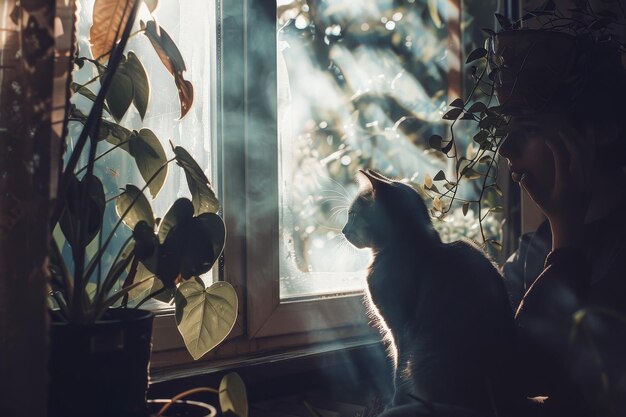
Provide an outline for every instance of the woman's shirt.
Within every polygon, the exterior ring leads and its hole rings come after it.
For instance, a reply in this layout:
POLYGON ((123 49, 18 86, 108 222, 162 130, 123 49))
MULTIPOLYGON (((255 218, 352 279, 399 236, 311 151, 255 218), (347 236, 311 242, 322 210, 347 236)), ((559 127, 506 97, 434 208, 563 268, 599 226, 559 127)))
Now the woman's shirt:
POLYGON ((540 415, 557 416, 626 415, 626 206, 612 215, 586 225, 584 249, 564 248, 550 253, 551 241, 550 228, 546 221, 534 234, 522 236, 518 250, 503 267, 503 273, 518 324, 520 377, 524 382, 526 397, 547 397, 542 405, 533 405, 540 415))

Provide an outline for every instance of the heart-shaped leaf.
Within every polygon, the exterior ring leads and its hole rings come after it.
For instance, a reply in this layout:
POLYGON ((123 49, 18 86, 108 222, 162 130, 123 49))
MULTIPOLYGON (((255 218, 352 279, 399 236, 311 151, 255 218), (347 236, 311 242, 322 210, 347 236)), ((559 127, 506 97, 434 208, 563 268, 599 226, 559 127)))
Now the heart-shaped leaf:
POLYGON ((216 282, 206 289, 201 279, 196 278, 180 284, 175 293, 176 313, 176 320, 178 328, 188 350, 194 359, 198 359, 222 342, 232 330, 237 317, 238 300, 234 288, 227 282, 216 282))
POLYGON ((190 220, 193 216, 193 205, 187 198, 181 198, 175 201, 159 224, 158 235, 160 242, 164 243, 167 236, 171 229, 172 229, 178 225, 190 220))
POLYGON ((172 287, 179 277, 185 280, 209 271, 222 252, 225 239, 225 228, 222 219, 214 213, 203 213, 202 215, 188 219, 178 219, 178 223, 169 230, 163 244, 159 247, 159 256, 157 274, 165 286, 172 287))
POLYGON ((169 35, 164 29, 158 26, 154 20, 146 22, 141 22, 142 29, 145 29, 144 33, 150 41, 166 69, 171 73, 174 78, 179 94, 181 105, 181 119, 185 116, 191 107, 193 100, 193 87, 191 83, 183 78, 183 72, 187 70, 183 58, 178 48, 169 35))
MULTIPOLYGON (((128 145, 128 151, 135 159, 138 169, 141 174, 143 179, 147 182, 156 174, 167 161, 167 157, 161 143, 157 137, 150 129, 145 128, 133 134, 128 145)), ((162 187, 167 176, 168 169, 166 165, 148 185, 152 197, 155 198, 162 187)))
POLYGON ((132 81, 133 85, 133 103, 137 109, 142 120, 145 116, 150 96, 150 87, 148 78, 145 69, 140 61, 132 51, 128 53, 125 69, 132 81))
POLYGON ((133 7, 133 1, 107 0, 95 0, 93 11, 93 23, 90 29, 90 42, 92 55, 94 59, 99 59, 103 62, 107 60, 111 49, 120 39, 133 7))
POLYGON ((134 93, 134 88, 133 81, 126 68, 126 62, 124 57, 113 77, 112 83, 106 95, 106 100, 111 114, 118 123, 124 116, 133 101, 134 93))
POLYGON ((116 200, 116 212, 121 219, 124 215, 122 222, 132 230, 134 230, 138 222, 145 221, 153 231, 155 224, 153 212, 150 204, 148 200, 139 188, 129 183, 124 191, 116 200))
POLYGON ((219 215, 212 213, 204 213, 199 216, 192 219, 184 228, 187 238, 181 260, 180 271, 182 279, 187 279, 191 277, 200 275, 209 271, 221 254, 223 249, 226 236, 225 224, 219 215))
POLYGON ((219 388, 219 400, 222 414, 227 415, 229 412, 238 417, 248 417, 248 403, 245 385, 239 374, 233 372, 226 375, 221 380, 219 388))
POLYGON ((144 262, 150 258, 156 259, 156 255, 159 245, 158 237, 154 233, 154 229, 145 221, 141 220, 136 225, 133 231, 134 247, 134 252, 139 261, 144 262))
POLYGON ((106 201, 105 200, 104 189, 99 179, 93 175, 89 176, 86 175, 80 182, 76 177, 72 177, 68 192, 66 198, 65 205, 60 220, 61 229, 67 240, 73 248, 77 248, 80 244, 80 240, 79 231, 81 227, 86 228, 86 232, 84 244, 86 246, 92 241, 101 229, 106 201), (82 193, 87 193, 87 209, 89 214, 87 218, 81 203, 81 197, 82 193))
POLYGON ((196 215, 203 213, 217 213, 219 206, 217 198, 210 185, 208 179, 198 164, 184 148, 177 146, 172 148, 175 154, 177 164, 182 167, 185 173, 189 189, 192 195, 192 200, 196 215))

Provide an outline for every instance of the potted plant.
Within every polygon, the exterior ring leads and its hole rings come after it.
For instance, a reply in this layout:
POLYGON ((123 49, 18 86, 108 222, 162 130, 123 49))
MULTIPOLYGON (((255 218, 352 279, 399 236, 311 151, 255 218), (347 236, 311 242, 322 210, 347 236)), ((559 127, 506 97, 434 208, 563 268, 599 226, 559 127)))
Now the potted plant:
MULTIPOLYGON (((199 276, 210 270, 222 252, 226 234, 224 223, 218 213, 218 200, 206 176, 194 159, 183 147, 173 145, 170 158, 155 135, 150 129, 129 130, 119 123, 132 103, 143 119, 149 103, 150 89, 147 75, 138 55, 124 49, 136 23, 137 10, 144 6, 153 12, 157 2, 153 0, 118 1, 95 0, 90 40, 91 58, 81 51, 73 59, 75 66, 94 65, 101 88, 95 94, 87 84, 68 83, 74 93, 94 101, 88 113, 73 105, 68 105, 67 122, 82 126, 70 146, 66 128, 66 160, 58 181, 58 197, 51 215, 50 224, 62 238, 51 242, 50 273, 51 340, 49 406, 51 416, 146 416, 147 375, 151 344, 152 312, 136 309, 155 294, 173 292, 178 327, 191 355, 197 359, 225 339, 237 318, 237 298, 234 289, 227 282, 217 282, 207 288, 199 276), (104 182, 96 175, 99 158, 110 152, 124 152, 132 157, 144 181, 139 185, 128 184, 116 198, 106 202, 104 182), (149 190, 153 197, 158 194, 173 161, 184 171, 191 197, 177 199, 161 219, 156 218, 144 191, 149 190), (107 234, 103 228, 106 204, 114 204, 119 218, 107 234), (111 244, 126 226, 132 231, 120 250, 112 254, 111 244), (139 288, 153 287, 138 300, 139 288), (98 155, 98 148, 107 142, 112 146, 98 155), (61 243, 57 240, 65 240, 65 256, 61 243)), ((177 47, 165 30, 154 19, 141 23, 137 34, 145 35, 172 76, 180 97, 181 119, 193 104, 193 86, 184 77, 185 63, 177 47)))

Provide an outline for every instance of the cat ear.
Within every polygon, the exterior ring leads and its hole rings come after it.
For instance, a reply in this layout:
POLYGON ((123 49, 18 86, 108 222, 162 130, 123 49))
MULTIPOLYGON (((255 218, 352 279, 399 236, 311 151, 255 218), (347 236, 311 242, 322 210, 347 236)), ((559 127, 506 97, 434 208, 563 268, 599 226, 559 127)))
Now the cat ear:
POLYGON ((391 181, 386 178, 372 170, 359 170, 363 177, 365 177, 367 181, 373 190, 376 191, 387 186, 391 185, 391 181))

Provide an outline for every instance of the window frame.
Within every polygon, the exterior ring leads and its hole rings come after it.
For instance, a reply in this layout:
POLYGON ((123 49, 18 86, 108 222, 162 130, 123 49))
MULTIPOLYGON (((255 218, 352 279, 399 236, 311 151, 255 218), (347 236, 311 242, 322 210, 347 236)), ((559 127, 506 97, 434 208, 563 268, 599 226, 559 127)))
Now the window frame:
MULTIPOLYGON (((239 298, 238 317, 235 326, 225 342, 196 362, 192 361, 177 330, 173 311, 159 312, 154 320, 152 369, 162 372, 185 365, 199 370, 207 366, 204 362, 262 355, 292 347, 342 340, 348 343, 371 343, 379 338, 378 332, 370 326, 362 294, 293 301, 280 299, 279 282, 279 213, 278 176, 279 162, 277 100, 276 2, 255 0, 215 0, 213 10, 216 27, 213 42, 215 64, 211 70, 211 85, 216 86, 212 95, 212 137, 215 141, 216 159, 212 165, 213 183, 217 188, 227 232, 224 254, 220 260, 217 276, 233 285, 239 298)), ((460 56, 451 58, 458 66, 463 64, 460 31, 461 0, 449 0, 456 7, 458 28, 454 28, 459 44, 454 49, 460 56)), ((463 68, 449 71, 449 77, 455 76, 461 79, 450 85, 462 91, 463 68)))

